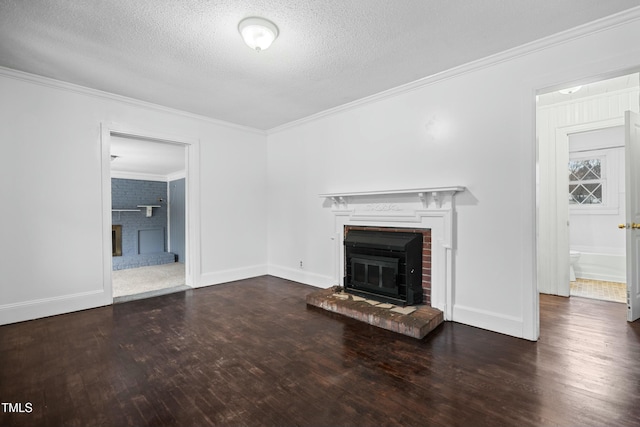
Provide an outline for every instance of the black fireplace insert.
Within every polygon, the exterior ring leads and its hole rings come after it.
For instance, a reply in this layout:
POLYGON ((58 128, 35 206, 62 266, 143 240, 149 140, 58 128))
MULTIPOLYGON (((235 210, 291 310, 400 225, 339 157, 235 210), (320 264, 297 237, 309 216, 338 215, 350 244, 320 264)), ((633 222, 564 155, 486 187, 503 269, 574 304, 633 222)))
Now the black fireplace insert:
POLYGON ((346 292, 372 299, 399 305, 412 305, 422 303, 422 234, 418 233, 358 230, 350 230, 345 237, 344 242, 346 256, 344 286, 346 292))

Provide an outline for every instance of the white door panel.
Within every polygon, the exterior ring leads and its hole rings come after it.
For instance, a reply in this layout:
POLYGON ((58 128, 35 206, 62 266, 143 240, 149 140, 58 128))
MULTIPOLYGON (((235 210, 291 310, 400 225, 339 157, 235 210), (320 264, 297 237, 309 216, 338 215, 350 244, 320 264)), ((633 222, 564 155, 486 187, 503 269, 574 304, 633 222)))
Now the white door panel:
POLYGON ((625 114, 626 137, 625 142, 625 168, 626 186, 625 190, 626 212, 626 245, 627 251, 626 255, 627 271, 627 320, 631 322, 640 318, 640 193, 640 116, 636 113, 627 110, 625 114))

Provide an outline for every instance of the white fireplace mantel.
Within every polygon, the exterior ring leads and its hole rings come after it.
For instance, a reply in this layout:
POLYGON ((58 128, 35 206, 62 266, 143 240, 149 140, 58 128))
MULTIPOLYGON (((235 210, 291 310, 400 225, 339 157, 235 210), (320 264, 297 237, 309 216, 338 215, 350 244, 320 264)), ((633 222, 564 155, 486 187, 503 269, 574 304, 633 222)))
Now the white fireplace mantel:
POLYGON ((440 187, 375 191, 355 192, 348 192, 320 194, 320 197, 329 199, 332 203, 334 210, 348 210, 350 202, 357 200, 362 200, 368 198, 374 198, 378 199, 387 197, 392 198, 400 196, 413 196, 422 203, 423 209, 428 209, 432 202, 434 207, 441 208, 444 202, 451 199, 456 193, 464 191, 466 187, 460 186, 453 186, 451 187, 440 187))
POLYGON ((455 194, 467 190, 462 186, 453 186, 449 187, 432 187, 378 191, 325 193, 318 195, 330 201, 335 220, 335 255, 335 281, 343 285, 344 259, 344 226, 349 225, 419 228, 430 229, 432 237, 432 255, 431 305, 443 311, 445 320, 452 320, 454 299, 453 294, 454 287, 453 278, 453 250, 455 194))

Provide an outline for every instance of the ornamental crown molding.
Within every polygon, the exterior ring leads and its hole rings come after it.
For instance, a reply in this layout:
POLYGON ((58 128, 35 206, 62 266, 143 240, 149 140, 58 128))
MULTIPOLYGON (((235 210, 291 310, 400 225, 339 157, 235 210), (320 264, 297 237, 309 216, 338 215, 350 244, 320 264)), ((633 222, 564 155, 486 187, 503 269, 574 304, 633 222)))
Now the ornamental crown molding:
POLYGON ((77 93, 88 96, 101 99, 114 101, 150 110, 172 114, 213 124, 219 126, 233 129, 265 136, 268 135, 266 131, 217 119, 157 104, 100 90, 55 79, 22 71, 0 66, 0 76, 43 86, 73 93, 77 93))
POLYGON ((312 122, 319 119, 370 104, 405 93, 411 92, 436 83, 468 73, 484 69, 492 66, 501 63, 543 50, 603 31, 617 27, 640 19, 640 5, 636 7, 551 35, 489 56, 454 67, 384 91, 301 118, 270 129, 266 131, 267 135, 271 135, 312 122))

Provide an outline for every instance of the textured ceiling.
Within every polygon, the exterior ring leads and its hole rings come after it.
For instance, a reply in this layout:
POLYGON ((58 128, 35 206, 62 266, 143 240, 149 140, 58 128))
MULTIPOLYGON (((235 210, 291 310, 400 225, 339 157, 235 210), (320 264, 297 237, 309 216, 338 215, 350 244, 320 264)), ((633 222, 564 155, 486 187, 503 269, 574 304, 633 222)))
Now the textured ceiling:
POLYGON ((110 154, 118 157, 110 162, 110 166, 112 173, 124 173, 149 174, 166 178, 167 176, 185 171, 185 164, 186 158, 185 149, 182 145, 160 142, 156 140, 150 140, 112 135, 110 142, 110 154))
POLYGON ((108 1, 92 0, 0 0, 0 66, 28 72, 259 129, 269 129, 436 73, 639 5, 639 0, 380 0, 112 0, 108 1), (279 27, 280 36, 269 50, 257 53, 244 45, 237 31, 238 22, 247 16, 260 16, 270 19, 279 27))

